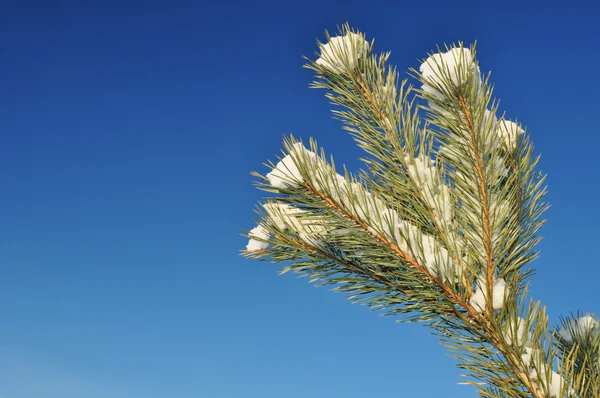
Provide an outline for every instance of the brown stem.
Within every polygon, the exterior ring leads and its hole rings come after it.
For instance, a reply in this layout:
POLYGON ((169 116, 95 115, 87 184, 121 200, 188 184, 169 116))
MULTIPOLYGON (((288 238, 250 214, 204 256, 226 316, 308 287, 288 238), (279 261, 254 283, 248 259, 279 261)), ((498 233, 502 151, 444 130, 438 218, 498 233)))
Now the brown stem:
POLYGON ((474 126, 471 113, 464 97, 460 94, 458 98, 462 110, 465 116, 467 127, 469 134, 471 148, 475 161, 476 172, 477 176, 484 222, 484 247, 486 254, 486 274, 488 294, 487 295, 488 307, 491 307, 493 300, 493 277, 494 269, 491 224, 491 219, 489 209, 487 202, 487 191, 483 171, 483 161, 476 147, 475 142, 474 126))

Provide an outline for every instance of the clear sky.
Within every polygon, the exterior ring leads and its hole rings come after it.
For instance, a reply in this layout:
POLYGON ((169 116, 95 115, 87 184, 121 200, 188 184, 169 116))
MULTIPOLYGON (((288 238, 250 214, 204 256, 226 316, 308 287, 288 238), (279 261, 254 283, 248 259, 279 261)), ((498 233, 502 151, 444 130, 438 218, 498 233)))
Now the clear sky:
POLYGON ((459 371, 433 336, 420 325, 399 325, 345 300, 342 295, 314 288, 292 275, 277 277, 275 265, 244 260, 237 253, 247 243, 239 233, 254 226, 254 206, 262 194, 253 188, 250 170, 267 171, 261 163, 279 154, 283 133, 315 138, 342 163, 356 171, 361 153, 332 117, 322 91, 308 89, 312 72, 301 68, 303 55, 312 55, 323 32, 347 21, 376 39, 376 51, 392 50, 391 60, 404 72, 438 44, 460 40, 470 43, 477 39, 481 69, 492 71, 502 111, 523 122, 531 133, 548 176, 550 211, 532 288, 534 296, 548 305, 551 319, 580 308, 600 313, 598 242, 599 211, 598 116, 600 101, 597 6, 576 1, 556 3, 462 2, 345 2, 316 1, 194 2, 26 1, 2 2, 0 17, 0 396, 4 398, 183 398, 476 397, 472 388, 457 385, 459 371))

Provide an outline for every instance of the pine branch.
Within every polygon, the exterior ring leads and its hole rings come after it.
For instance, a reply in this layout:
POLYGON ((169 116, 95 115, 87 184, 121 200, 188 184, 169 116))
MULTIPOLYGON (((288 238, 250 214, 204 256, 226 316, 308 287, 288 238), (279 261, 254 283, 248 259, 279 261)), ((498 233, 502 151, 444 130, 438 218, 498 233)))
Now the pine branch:
POLYGON ((257 187, 276 195, 262 205, 260 224, 249 232, 248 257, 288 264, 282 272, 293 271, 311 277, 311 281, 349 294, 350 299, 403 320, 420 321, 431 327, 472 379, 468 381, 485 397, 597 397, 600 384, 600 331, 575 333, 572 319, 565 324, 570 334, 558 333, 563 337, 555 341, 543 306, 527 299, 529 270, 523 268, 537 257, 538 230, 545 223, 541 217, 547 206, 542 200, 545 193, 544 176, 535 170, 540 157, 534 157, 532 143, 519 124, 495 116, 498 109, 488 78, 482 79, 473 52, 460 44, 430 55, 412 75, 423 85, 418 90, 400 80, 395 68, 387 65, 390 53, 373 55, 373 44, 345 25, 337 36, 320 45, 319 58, 306 64, 318 76, 312 87, 325 88, 327 97, 336 107, 333 112, 368 155, 363 160, 368 170, 359 172, 360 178, 348 172, 336 174, 333 159, 329 161, 313 141, 310 150, 291 137, 285 141, 286 155, 263 177, 257 187), (428 118, 419 116, 424 108, 428 118))

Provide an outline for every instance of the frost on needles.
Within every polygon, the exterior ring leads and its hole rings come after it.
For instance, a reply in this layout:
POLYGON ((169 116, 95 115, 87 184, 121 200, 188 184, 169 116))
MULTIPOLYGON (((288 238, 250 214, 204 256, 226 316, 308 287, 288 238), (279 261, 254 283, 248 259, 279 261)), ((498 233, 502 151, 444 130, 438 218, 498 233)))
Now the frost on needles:
POLYGON ((538 162, 530 138, 523 126, 500 112, 488 76, 481 73, 474 47, 467 48, 461 43, 437 49, 422 61, 418 70, 410 69, 410 79, 400 81, 396 68, 388 63, 390 52, 376 53, 363 34, 344 25, 338 35, 318 44, 317 59, 307 59, 306 67, 316 72, 312 87, 323 89, 334 106, 333 113, 365 152, 364 169, 355 174, 337 167, 312 138, 307 144, 290 136, 284 140, 285 152, 265 176, 256 173, 258 187, 270 195, 258 206, 259 222, 248 234, 247 257, 284 264, 282 272, 292 271, 310 277, 312 282, 346 293, 350 299, 402 321, 419 321, 432 328, 466 373, 462 384, 471 384, 484 397, 600 397, 600 335, 598 319, 589 313, 564 318, 561 327, 550 328, 544 306, 528 297, 530 264, 537 256, 538 231, 543 224, 545 177, 536 168, 538 162))

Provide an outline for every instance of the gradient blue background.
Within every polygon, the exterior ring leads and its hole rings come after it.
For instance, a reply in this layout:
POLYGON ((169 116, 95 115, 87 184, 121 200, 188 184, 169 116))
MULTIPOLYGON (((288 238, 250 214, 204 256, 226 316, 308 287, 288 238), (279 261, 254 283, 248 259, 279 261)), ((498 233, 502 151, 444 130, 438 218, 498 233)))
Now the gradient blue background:
POLYGON ((526 123, 542 156, 541 166, 548 174, 550 209, 532 294, 548 305, 552 321, 578 307, 600 313, 598 243, 600 222, 597 148, 600 143, 597 119, 600 102, 597 7, 575 1, 561 3, 421 2, 211 2, 2 2, 0 17, 0 398, 133 398, 476 397, 472 388, 457 385, 459 370, 427 330, 418 325, 399 325, 346 301, 341 295, 313 288, 293 276, 277 277, 275 265, 246 261, 237 255, 247 242, 239 233, 254 226, 253 207, 262 194, 251 186, 250 170, 267 171, 261 163, 280 152, 282 134, 290 132, 302 138, 314 137, 341 162, 356 170, 361 153, 332 117, 322 91, 307 89, 312 73, 302 68, 301 56, 315 53, 315 38, 347 21, 376 39, 377 51, 389 50, 400 70, 418 66, 417 60, 443 42, 478 40, 481 69, 492 70, 502 110, 526 123))

